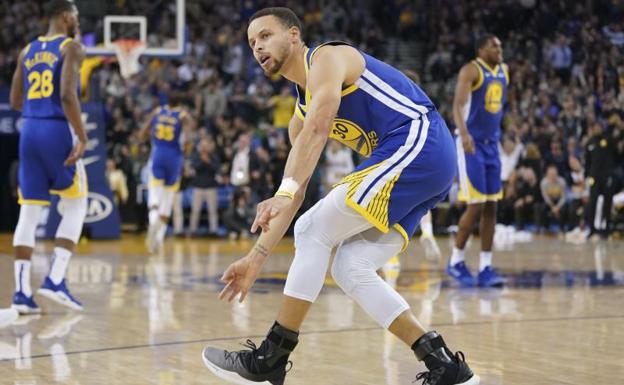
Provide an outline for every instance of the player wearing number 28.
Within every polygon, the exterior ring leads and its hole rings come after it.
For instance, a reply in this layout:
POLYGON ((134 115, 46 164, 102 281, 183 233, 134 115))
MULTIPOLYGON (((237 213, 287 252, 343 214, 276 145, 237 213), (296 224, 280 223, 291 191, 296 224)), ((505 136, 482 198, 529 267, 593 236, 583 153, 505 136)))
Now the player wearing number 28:
POLYGON ((84 53, 82 45, 73 38, 79 31, 78 12, 73 2, 68 0, 54 0, 46 3, 46 12, 49 19, 48 33, 35 39, 21 51, 13 78, 10 99, 12 108, 22 111, 23 120, 19 148, 19 202, 21 206, 19 220, 14 234, 16 290, 13 299, 13 307, 21 313, 39 313, 39 308, 33 299, 30 284, 30 262, 35 240, 35 233, 42 207, 50 204, 50 194, 60 195, 59 208, 62 212, 62 219, 58 227, 51 270, 37 293, 75 310, 82 310, 82 305, 68 292, 64 277, 72 253, 81 233, 86 211, 87 183, 85 170, 81 160, 88 139, 82 124, 77 82, 84 53))
POLYGON ((254 56, 266 73, 282 75, 297 85, 299 95, 295 113, 289 125, 289 133, 293 146, 289 154, 282 183, 275 197, 260 203, 252 229, 261 228, 263 232, 248 255, 229 266, 221 279, 227 284, 220 297, 231 300, 240 293, 242 301, 257 277, 262 265, 285 232, 301 204, 307 183, 315 168, 328 138, 334 138, 369 158, 362 163, 324 198, 299 218, 295 225, 295 256, 287 277, 280 311, 266 338, 259 347, 248 341, 249 350, 233 352, 207 346, 203 353, 204 364, 216 375, 239 384, 284 384, 290 354, 299 342, 299 332, 307 312, 320 293, 330 261, 332 249, 337 248, 331 269, 334 280, 350 296, 382 327, 387 329, 412 348, 416 357, 424 362, 428 370, 416 376, 427 385, 478 384, 480 379, 470 370, 461 353, 452 353, 438 333, 425 330, 412 313, 408 303, 375 272, 405 247, 424 214, 447 195, 456 172, 456 154, 451 134, 433 103, 421 88, 395 68, 345 43, 331 42, 309 48, 301 39, 301 23, 290 9, 277 7, 260 10, 251 18, 248 29, 248 40, 254 56))

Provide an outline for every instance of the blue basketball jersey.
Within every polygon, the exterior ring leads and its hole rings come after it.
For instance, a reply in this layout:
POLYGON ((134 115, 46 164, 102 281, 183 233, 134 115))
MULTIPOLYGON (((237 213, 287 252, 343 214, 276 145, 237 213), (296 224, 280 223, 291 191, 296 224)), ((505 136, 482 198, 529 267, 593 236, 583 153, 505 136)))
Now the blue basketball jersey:
MULTIPOLYGON (((411 121, 417 119, 431 111, 435 110, 435 106, 426 94, 413 82, 399 70, 371 56, 361 52, 365 60, 365 70, 358 80, 353 84, 343 88, 340 106, 333 123, 330 137, 344 144, 365 157, 369 157, 373 151, 386 135, 397 129, 406 129, 411 121)), ((298 117, 303 120, 306 114, 307 108, 313 95, 307 90, 301 90, 297 87, 298 98, 295 112, 298 117)), ((325 45, 348 45, 341 42, 329 42, 313 48, 307 48, 305 52, 305 66, 307 74, 314 53, 321 47, 325 45)))
POLYGON ((497 65, 493 70, 483 59, 478 58, 470 62, 479 69, 479 78, 477 83, 472 88, 467 108, 465 110, 465 120, 469 132, 476 141, 497 141, 500 137, 503 108, 506 101, 509 78, 506 64, 497 65))
POLYGON ((183 140, 183 127, 182 120, 184 117, 185 112, 180 108, 172 108, 167 105, 158 107, 156 114, 152 121, 152 126, 151 135, 153 148, 156 149, 162 148, 173 149, 182 152, 183 140))
POLYGON ((23 118, 56 119, 65 119, 65 115, 62 107, 60 95, 61 72, 63 63, 62 48, 73 39, 63 35, 55 35, 53 36, 42 36, 32 41, 25 49, 25 55, 23 61, 23 89, 25 97, 23 108, 23 118))

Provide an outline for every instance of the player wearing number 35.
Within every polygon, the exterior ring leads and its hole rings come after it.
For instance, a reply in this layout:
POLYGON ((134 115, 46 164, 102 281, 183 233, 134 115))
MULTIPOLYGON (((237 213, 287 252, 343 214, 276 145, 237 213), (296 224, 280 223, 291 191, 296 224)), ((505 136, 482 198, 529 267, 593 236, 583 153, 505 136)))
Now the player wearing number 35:
POLYGON ((22 111, 23 122, 19 146, 19 168, 18 172, 20 213, 18 223, 14 233, 16 289, 12 306, 21 313, 38 313, 40 309, 33 299, 33 295, 30 285, 30 262, 35 241, 35 233, 42 207, 50 204, 50 194, 60 195, 59 208, 62 208, 62 219, 57 229, 53 259, 50 271, 37 293, 75 310, 82 310, 82 305, 68 292, 64 277, 71 255, 80 236, 86 212, 87 183, 85 170, 81 160, 88 139, 82 124, 77 82, 84 53, 83 46, 73 38, 79 33, 78 11, 73 2, 66 0, 54 0, 46 3, 46 12, 49 19, 48 33, 35 39, 21 51, 11 85, 10 100, 12 108, 22 111))
POLYGON ((140 134, 143 138, 150 137, 152 148, 150 160, 150 182, 148 198, 149 214, 149 226, 145 243, 150 253, 157 252, 162 248, 168 222, 172 211, 175 194, 179 187, 184 158, 183 152, 185 141, 190 139, 189 131, 194 123, 187 111, 182 108, 181 103, 184 95, 176 91, 171 91, 168 96, 168 104, 156 108, 149 116, 140 134))
POLYGON ((267 8, 257 12, 251 19, 247 31, 249 44, 257 61, 268 75, 280 74, 296 84, 299 95, 295 113, 289 125, 289 133, 293 146, 289 154, 282 183, 275 197, 260 203, 252 229, 262 228, 262 233, 248 255, 229 266, 222 279, 227 284, 220 297, 231 300, 240 294, 242 301, 256 279, 264 262, 285 232, 301 204, 306 187, 329 137, 336 139, 369 158, 363 162, 322 200, 300 217, 294 226, 296 251, 285 286, 281 307, 275 322, 259 347, 248 341, 249 350, 234 352, 208 347, 203 351, 203 361, 214 374, 238 384, 284 384, 290 354, 299 342, 299 331, 308 310, 321 291, 333 248, 337 248, 331 270, 332 276, 345 293, 352 297, 378 324, 387 329, 408 345, 429 370, 416 376, 428 385, 479 384, 479 378, 470 370, 461 353, 452 353, 438 333, 425 330, 416 319, 406 301, 375 272, 405 247, 423 215, 447 195, 456 172, 456 154, 452 136, 436 108, 424 91, 397 69, 345 43, 330 42, 309 48, 301 39, 301 24, 296 15, 288 8, 267 8))

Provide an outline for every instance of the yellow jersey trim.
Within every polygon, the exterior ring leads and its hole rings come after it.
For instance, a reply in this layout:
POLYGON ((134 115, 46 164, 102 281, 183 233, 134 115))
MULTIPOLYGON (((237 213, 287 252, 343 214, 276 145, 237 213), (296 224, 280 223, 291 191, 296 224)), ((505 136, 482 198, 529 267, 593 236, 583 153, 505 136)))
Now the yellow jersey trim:
POLYGON ((83 172, 82 178, 81 176, 81 167, 76 163, 72 185, 65 189, 61 190, 49 189, 50 194, 58 195, 64 198, 79 198, 86 197, 88 194, 87 181, 86 176, 86 172, 83 172))
POLYGON ((17 195, 18 193, 18 204, 21 205, 25 205, 27 204, 32 205, 45 206, 49 206, 50 202, 46 200, 26 199, 23 198, 22 194, 20 189, 18 187, 17 195))
POLYGON ((167 186, 169 185, 164 185, 165 189, 176 192, 179 190, 180 184, 180 180, 178 179, 173 185, 167 186))
POLYGON ((501 69, 502 67, 506 80, 508 86, 510 81, 509 76, 509 72, 507 64, 503 64, 505 63, 501 64, 501 69))
POLYGON ((404 243, 402 249, 399 251, 402 252, 406 250, 409 243, 410 238, 405 230, 399 223, 395 223, 393 226, 393 228, 399 232, 402 236, 404 240, 404 243))
POLYGON ((359 87, 355 84, 353 84, 342 90, 341 95, 343 97, 357 90, 358 88, 359 87))
POLYGON ((27 55, 30 49, 31 45, 31 43, 29 43, 24 49, 24 55, 27 55))
POLYGON ((302 120, 305 120, 305 117, 299 108, 295 108, 295 116, 302 120))
POLYGON ((460 183, 460 189, 458 195, 458 200, 469 203, 480 203, 488 201, 497 201, 503 199, 503 194, 502 189, 498 193, 492 194, 485 194, 477 190, 472 184, 469 177, 466 175, 466 184, 468 188, 468 192, 462 187, 462 183, 460 183))
POLYGON ((484 80, 484 76, 482 68, 474 61, 471 61, 472 64, 475 65, 478 70, 479 76, 479 77, 476 84, 471 87, 471 90, 474 91, 478 89, 482 86, 484 80))
POLYGON ((67 37, 60 45, 60 50, 62 50, 66 45, 72 41, 73 41, 73 39, 69 37, 67 37))
POLYGON ((41 42, 47 42, 52 41, 58 38, 59 37, 63 36, 63 34, 55 34, 57 35, 47 36, 42 36, 38 37, 38 40, 41 42))
POLYGON ((160 186, 164 186, 164 180, 162 179, 158 179, 154 177, 151 177, 149 182, 149 186, 152 187, 160 186))
POLYGON ((309 71, 309 64, 307 59, 308 51, 309 53, 309 49, 307 46, 304 50, 303 59, 304 57, 304 65, 306 77, 307 79, 307 75, 309 71))
POLYGON ((484 66, 492 75, 497 76, 498 72, 499 66, 498 64, 495 68, 490 67, 485 61, 480 58, 476 58, 476 61, 484 66))
POLYGON ((346 198, 345 203, 353 209, 365 219, 372 225, 379 230, 384 233, 388 233, 389 229, 387 225, 382 224, 379 220, 371 215, 366 209, 359 205, 351 198, 346 198))

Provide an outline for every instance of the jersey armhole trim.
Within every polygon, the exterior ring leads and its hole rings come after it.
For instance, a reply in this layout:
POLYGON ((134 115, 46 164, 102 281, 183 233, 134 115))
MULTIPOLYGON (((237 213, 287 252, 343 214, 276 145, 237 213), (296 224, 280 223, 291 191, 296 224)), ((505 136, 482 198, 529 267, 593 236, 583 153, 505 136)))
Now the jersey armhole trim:
POLYGON ((481 68, 477 62, 473 61, 470 62, 477 68, 479 75, 479 77, 476 84, 475 84, 471 87, 471 91, 475 91, 481 87, 483 83, 484 79, 484 76, 482 68, 481 68))
POLYGON ((73 39, 69 37, 68 37, 66 38, 65 38, 63 42, 60 44, 59 49, 62 50, 63 50, 63 49, 66 45, 72 41, 73 41, 73 39))

